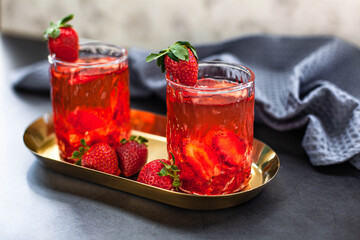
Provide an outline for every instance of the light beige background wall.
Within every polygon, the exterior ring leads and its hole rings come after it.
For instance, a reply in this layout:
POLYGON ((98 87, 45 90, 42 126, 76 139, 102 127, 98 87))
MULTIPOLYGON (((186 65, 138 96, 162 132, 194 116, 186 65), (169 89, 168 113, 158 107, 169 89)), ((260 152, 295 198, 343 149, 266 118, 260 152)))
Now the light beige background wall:
POLYGON ((1 0, 1 28, 3 32, 19 34, 40 38, 49 21, 55 21, 69 13, 75 13, 75 18, 72 23, 77 30, 80 37, 95 39, 110 43, 122 44, 126 46, 137 46, 152 49, 158 49, 173 43, 177 40, 188 40, 194 43, 207 43, 232 38, 243 35, 261 33, 300 35, 308 35, 331 34, 345 39, 360 46, 360 0, 181 0, 60 0, 1 0))

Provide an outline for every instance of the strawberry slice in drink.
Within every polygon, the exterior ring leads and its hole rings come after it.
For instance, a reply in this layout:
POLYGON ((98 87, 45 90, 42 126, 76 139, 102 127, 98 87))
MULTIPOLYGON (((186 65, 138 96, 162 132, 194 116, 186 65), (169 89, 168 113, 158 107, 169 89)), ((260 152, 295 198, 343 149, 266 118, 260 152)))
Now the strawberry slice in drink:
POLYGON ((211 150, 208 146, 196 140, 184 139, 182 143, 181 149, 182 151, 183 163, 189 166, 192 170, 195 176, 200 177, 207 181, 208 181, 213 177, 219 176, 221 173, 221 167, 216 155, 211 150))
POLYGON ((211 148, 216 154, 219 160, 223 163, 229 166, 236 166, 240 165, 243 160, 245 159, 246 145, 244 140, 239 138, 236 134, 230 131, 219 131, 215 132, 210 132, 205 138, 207 142, 211 138, 211 148))
POLYGON ((105 124, 102 118, 89 111, 76 109, 71 113, 70 113, 68 118, 71 125, 75 128, 77 132, 83 134, 87 131, 99 128, 105 126, 105 124))

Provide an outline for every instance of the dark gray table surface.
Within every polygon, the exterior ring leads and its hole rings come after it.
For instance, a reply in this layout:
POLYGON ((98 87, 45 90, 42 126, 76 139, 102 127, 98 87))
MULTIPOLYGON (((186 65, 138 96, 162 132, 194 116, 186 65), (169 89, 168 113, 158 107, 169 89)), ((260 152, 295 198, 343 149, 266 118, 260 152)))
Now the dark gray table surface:
MULTIPOLYGON (((311 165, 300 144, 305 129, 286 132, 278 132, 262 125, 255 125, 255 137, 263 141, 273 148, 280 157, 281 165, 278 175, 257 197, 244 204, 227 209, 212 211, 195 211, 180 209, 122 192, 63 175, 43 167, 27 149, 23 143, 22 136, 27 125, 41 115, 51 111, 51 105, 48 97, 17 93, 12 90, 9 78, 10 72, 17 68, 45 58, 47 54, 46 45, 40 41, 2 35, 0 47, 0 215, 0 239, 360 239, 360 172, 347 163, 328 167, 315 167, 311 165)), ((165 114, 166 110, 165 103, 155 97, 145 99, 132 99, 131 107, 165 114)))

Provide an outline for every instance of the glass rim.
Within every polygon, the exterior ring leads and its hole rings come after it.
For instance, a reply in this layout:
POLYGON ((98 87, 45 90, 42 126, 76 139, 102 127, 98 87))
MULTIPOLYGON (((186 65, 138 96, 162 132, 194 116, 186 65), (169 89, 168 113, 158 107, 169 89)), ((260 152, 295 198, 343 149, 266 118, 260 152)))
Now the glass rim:
POLYGON ((64 67, 88 68, 99 67, 104 67, 112 65, 121 63, 126 61, 128 57, 128 53, 126 48, 117 45, 104 43, 100 42, 87 42, 89 43, 85 43, 79 44, 79 50, 80 52, 82 47, 89 47, 94 46, 95 48, 98 47, 111 48, 116 49, 122 54, 118 57, 114 56, 115 59, 104 62, 79 63, 73 62, 69 62, 61 60, 56 58, 55 54, 49 54, 48 56, 48 60, 50 64, 58 64, 64 67))
POLYGON ((255 75, 248 67, 239 64, 223 62, 221 61, 200 61, 199 63, 199 67, 202 66, 211 65, 228 67, 232 68, 237 69, 244 72, 250 76, 249 82, 245 83, 238 83, 238 84, 226 87, 212 88, 205 88, 185 85, 183 84, 177 83, 173 81, 165 76, 165 78, 168 84, 174 85, 179 88, 182 88, 183 90, 200 93, 207 94, 215 94, 213 93, 219 94, 232 92, 237 91, 248 88, 254 85, 255 75))

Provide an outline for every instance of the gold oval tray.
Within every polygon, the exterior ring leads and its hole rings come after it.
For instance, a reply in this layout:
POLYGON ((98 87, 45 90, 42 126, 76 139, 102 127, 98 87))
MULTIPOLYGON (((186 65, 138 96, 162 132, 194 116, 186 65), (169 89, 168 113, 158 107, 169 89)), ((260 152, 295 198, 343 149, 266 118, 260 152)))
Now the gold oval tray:
MULTIPOLYGON (((29 125, 23 136, 24 142, 28 149, 47 167, 58 172, 91 182, 115 189, 123 191, 170 205, 188 209, 201 210, 209 210, 220 209, 234 206, 245 202, 256 196, 276 175, 279 169, 280 163, 278 157, 274 151, 261 141, 255 139, 254 142, 252 172, 252 177, 249 184, 245 190, 232 194, 212 196, 204 196, 189 194, 166 190, 137 182, 137 181, 118 176, 108 174, 79 166, 60 160, 53 126, 53 119, 51 114, 45 114, 29 125)), ((131 115, 133 130, 132 134, 137 135, 141 135, 149 139, 149 152, 148 161, 160 158, 167 158, 165 131, 165 117, 163 116, 137 110, 132 110, 131 115), (149 117, 154 121, 149 121, 145 124, 149 117), (161 135, 151 134, 156 133, 161 135)))

